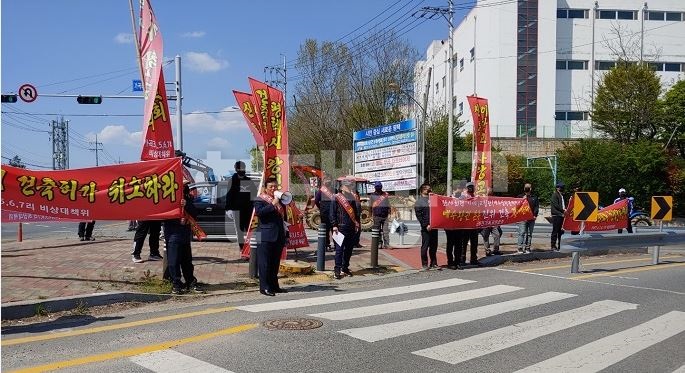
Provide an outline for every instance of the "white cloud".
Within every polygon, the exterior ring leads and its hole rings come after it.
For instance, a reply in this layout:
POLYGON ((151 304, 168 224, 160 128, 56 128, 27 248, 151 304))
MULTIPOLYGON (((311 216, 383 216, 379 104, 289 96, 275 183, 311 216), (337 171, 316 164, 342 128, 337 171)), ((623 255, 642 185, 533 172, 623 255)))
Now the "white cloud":
POLYGON ((205 36, 206 34, 206 32, 202 31, 194 31, 190 32, 187 32, 182 34, 182 37, 189 38, 200 38, 205 36))
POLYGON ((208 133, 215 132, 224 133, 238 129, 248 129, 241 111, 234 107, 226 107, 218 113, 206 113, 198 111, 184 114, 183 119, 183 126, 184 132, 191 132, 208 133))
POLYGON ((114 37, 114 41, 117 43, 122 44, 131 44, 134 42, 134 38, 133 34, 129 33, 119 33, 114 37))
MULTIPOLYGON (((107 125, 97 135, 97 141, 103 143, 103 145, 122 145, 136 147, 142 146, 142 131, 130 132, 124 125, 107 125)), ((95 141, 95 133, 88 133, 86 136, 89 141, 95 141)))
POLYGON ((210 151, 217 151, 228 150, 230 146, 231 145, 229 141, 224 138, 219 137, 215 137, 207 141, 207 150, 210 151))
POLYGON ((207 72, 213 72, 218 71, 225 68, 229 65, 227 61, 214 58, 207 53, 202 52, 186 52, 184 60, 190 70, 202 73, 207 72))

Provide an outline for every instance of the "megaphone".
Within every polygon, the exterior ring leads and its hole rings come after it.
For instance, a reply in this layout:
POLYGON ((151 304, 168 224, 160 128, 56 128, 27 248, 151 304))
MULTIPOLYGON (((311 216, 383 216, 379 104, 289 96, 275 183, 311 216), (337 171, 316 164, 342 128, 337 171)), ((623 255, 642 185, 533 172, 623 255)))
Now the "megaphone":
POLYGON ((291 192, 287 191, 281 192, 283 191, 275 191, 274 194, 275 197, 280 200, 282 204, 286 205, 291 203, 293 199, 293 196, 291 192))

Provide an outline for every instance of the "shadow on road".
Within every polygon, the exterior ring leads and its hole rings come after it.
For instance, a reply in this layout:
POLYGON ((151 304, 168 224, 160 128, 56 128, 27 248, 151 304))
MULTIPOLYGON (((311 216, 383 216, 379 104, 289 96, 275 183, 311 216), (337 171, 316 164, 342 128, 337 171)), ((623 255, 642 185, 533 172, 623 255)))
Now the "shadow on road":
POLYGON ((62 316, 52 321, 20 326, 14 326, 2 328, 2 335, 25 333, 38 333, 47 332, 59 329, 78 327, 88 325, 97 322, 124 319, 120 316, 114 317, 96 317, 89 315, 71 315, 67 316, 62 316))

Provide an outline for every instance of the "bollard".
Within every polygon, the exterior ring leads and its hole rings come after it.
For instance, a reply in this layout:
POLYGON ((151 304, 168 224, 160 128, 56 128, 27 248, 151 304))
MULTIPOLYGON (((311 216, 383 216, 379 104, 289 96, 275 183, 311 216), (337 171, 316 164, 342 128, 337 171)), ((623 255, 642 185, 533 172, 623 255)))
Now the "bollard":
POLYGON ((655 246, 653 249, 653 251, 652 264, 657 265, 655 264, 659 264, 660 246, 655 246))
POLYGON ((370 264, 372 268, 377 268, 378 266, 378 249, 380 238, 380 229, 378 228, 373 228, 371 231, 371 257, 370 264))
POLYGON ((18 223, 17 240, 18 242, 22 242, 23 240, 23 227, 21 222, 18 223))
POLYGON ((327 233, 327 228, 325 224, 321 223, 318 227, 317 253, 317 262, 316 271, 325 271, 325 253, 327 244, 326 240, 328 232, 327 233))
POLYGON ((250 246, 249 269, 249 276, 253 279, 258 278, 258 274, 257 251, 257 241, 254 235, 250 239, 250 246))
POLYGON ((580 254, 578 251, 574 251, 572 254, 572 258, 571 273, 579 273, 579 264, 580 254))

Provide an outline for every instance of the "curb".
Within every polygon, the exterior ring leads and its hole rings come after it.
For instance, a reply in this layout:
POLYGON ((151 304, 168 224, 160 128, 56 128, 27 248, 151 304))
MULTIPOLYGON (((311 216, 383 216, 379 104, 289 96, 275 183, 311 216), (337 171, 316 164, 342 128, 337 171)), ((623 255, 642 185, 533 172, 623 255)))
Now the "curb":
POLYGON ((132 302, 136 301, 141 302, 156 302, 169 299, 173 296, 166 294, 155 294, 124 292, 113 292, 109 293, 97 293, 66 297, 5 303, 1 305, 1 310, 2 320, 20 319, 35 316, 38 306, 49 312, 56 312, 70 310, 80 307, 86 306, 86 307, 107 305, 115 303, 132 302))

